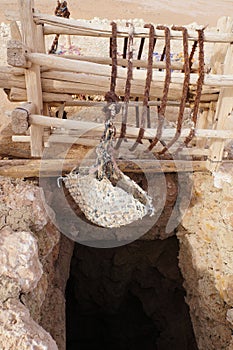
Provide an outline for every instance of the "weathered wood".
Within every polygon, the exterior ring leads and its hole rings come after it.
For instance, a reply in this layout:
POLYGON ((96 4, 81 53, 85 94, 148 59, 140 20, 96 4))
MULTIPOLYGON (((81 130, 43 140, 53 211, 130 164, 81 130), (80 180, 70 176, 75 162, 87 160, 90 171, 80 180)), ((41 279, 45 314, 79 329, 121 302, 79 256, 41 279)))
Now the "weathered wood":
MULTIPOLYGON (((12 102, 20 102, 27 101, 27 93, 26 89, 19 88, 15 87, 12 88, 8 90, 7 88, 5 91, 7 95, 9 100, 12 102)), ((73 95, 69 94, 51 93, 43 92, 42 97, 43 95, 43 101, 46 102, 50 103, 59 102, 72 101, 72 96, 73 95)))
MULTIPOLYGON (((23 43, 30 48, 32 52, 37 50, 38 39, 38 35, 37 31, 36 26, 33 20, 33 9, 34 5, 33 0, 18 0, 19 5, 21 22, 22 30, 23 43)), ((35 104, 37 113, 42 114, 43 110, 42 89, 41 85, 40 70, 40 65, 33 63, 31 67, 25 70, 25 75, 27 94, 27 99, 35 104)), ((42 143, 43 133, 43 127, 39 126, 33 126, 30 128, 31 138, 31 155, 35 157, 41 157, 43 149, 42 143)))
MULTIPOLYGON (((98 76, 104 76, 111 77, 111 67, 108 65, 104 65, 96 63, 85 61, 77 61, 60 57, 49 55, 42 54, 38 53, 29 53, 25 56, 33 63, 39 65, 43 65, 51 69, 62 70, 60 71, 76 72, 88 74, 92 74, 98 76)), ((211 86, 227 86, 225 87, 233 86, 233 74, 217 75, 213 75, 209 74, 205 76, 204 85, 211 86)), ((184 79, 184 73, 178 72, 172 72, 171 77, 171 83, 182 84, 184 79)), ((144 70, 140 70, 134 69, 133 74, 133 78, 136 80, 140 80, 145 81, 146 73, 144 70)), ((164 82, 165 76, 165 72, 153 71, 153 80, 157 82, 164 82)), ((127 68, 119 67, 117 71, 117 77, 120 78, 126 79, 127 75, 127 68)), ((194 73, 190 77, 190 84, 197 84, 198 74, 194 73)))
MULTIPOLYGON (((111 58, 98 56, 87 56, 69 55, 65 54, 63 58, 76 60, 81 61, 88 61, 94 63, 103 64, 107 65, 112 63, 112 62, 111 58)), ((133 67, 138 68, 147 68, 147 61, 143 60, 141 60, 133 59, 132 61, 133 67)), ((152 68, 163 69, 167 68, 166 67, 166 62, 162 61, 154 61, 152 65, 152 68)), ((184 63, 180 62, 171 62, 171 69, 176 70, 183 70, 184 63)), ((117 65, 120 66, 127 66, 127 59, 122 58, 118 58, 117 61, 117 65)), ((192 71, 197 71, 198 69, 198 62, 194 62, 192 66, 192 71)), ((205 67, 205 72, 208 72, 210 68, 207 64, 205 67)))
POLYGON ((9 40, 7 44, 7 63, 10 65, 15 67, 28 68, 32 65, 31 64, 26 58, 25 53, 27 53, 31 50, 28 47, 21 42, 17 40, 9 40))
POLYGON ((25 135, 13 135, 12 137, 12 141, 15 142, 26 143, 30 142, 29 143, 31 142, 30 138, 32 137, 25 135))
POLYGON ((20 30, 18 25, 16 21, 14 20, 15 21, 11 21, 10 26, 11 38, 12 40, 16 40, 20 42, 22 42, 22 38, 20 30))
POLYGON ((36 110, 35 106, 33 103, 27 102, 29 103, 23 103, 21 106, 14 109, 11 114, 12 120, 12 129, 14 133, 18 134, 22 134, 26 132, 29 126, 28 121, 29 123, 29 118, 30 114, 34 114, 36 110))
MULTIPOLYGON (((102 101, 86 100, 80 100, 76 99, 74 100, 70 100, 65 102, 66 106, 71 106, 90 107, 102 107, 106 106, 107 102, 102 101)), ((139 107, 143 105, 143 101, 133 101, 133 100, 129 102, 129 107, 139 107)), ((180 103, 178 101, 174 101, 170 100, 171 101, 167 101, 167 106, 171 106, 178 107, 180 103)), ((159 101, 148 101, 148 106, 159 106, 161 105, 161 101, 157 100, 159 101)), ((200 103, 200 108, 204 109, 209 108, 209 102, 202 102, 204 103, 200 103)), ((50 102, 49 105, 51 107, 59 107, 61 103, 57 102, 50 102)), ((124 103, 125 102, 119 101, 119 105, 123 105, 124 103)), ((186 107, 189 107, 189 103, 186 103, 186 107)))
MULTIPOLYGON (((6 160, 2 161, 0 159, 0 176, 7 176, 15 178, 42 177, 48 177, 57 176, 60 169, 64 174, 69 172, 81 163, 82 157, 77 158, 79 159, 47 159, 42 161, 40 160, 21 160, 9 161, 9 165, 6 160)), ((143 172, 153 173, 172 172, 181 172, 206 171, 206 162, 200 161, 161 161, 156 160, 153 162, 150 160, 137 160, 137 165, 133 162, 120 160, 117 162, 122 172, 128 172, 141 173, 143 168, 143 172)))
MULTIPOLYGON (((42 125, 48 127, 53 127, 66 129, 71 130, 77 129, 80 133, 80 131, 94 135, 98 135, 102 133, 104 128, 102 124, 91 122, 80 121, 72 120, 67 120, 56 118, 47 117, 39 115, 33 115, 33 114, 29 116, 29 120, 30 124, 38 125, 42 125)), ((233 130, 210 130, 200 129, 195 131, 195 136, 198 138, 209 138, 207 137, 216 138, 229 139, 233 138, 233 130)), ((138 134, 139 128, 129 127, 128 126, 126 136, 130 138, 135 138, 138 134)), ((175 132, 175 128, 173 129, 163 129, 163 138, 165 139, 174 137, 175 132)), ((144 135, 144 139, 151 139, 156 133, 156 129, 150 128, 152 129, 146 129, 144 135)), ((188 136, 190 129, 183 129, 181 135, 182 138, 188 136)), ((115 123, 117 130, 118 134, 120 125, 115 123)))
MULTIPOLYGON (((112 34, 110 24, 108 29, 103 29, 101 25, 95 24, 90 24, 80 20, 69 19, 69 20, 58 17, 45 14, 38 13, 34 13, 34 19, 37 24, 47 24, 50 26, 45 26, 44 32, 47 36, 47 34, 59 34, 82 35, 104 37, 111 37, 112 34)), ((228 43, 233 41, 233 34, 225 33, 227 34, 211 33, 206 32, 204 38, 205 42, 228 42, 228 43)), ((148 37, 148 31, 147 29, 135 27, 134 37, 139 38, 144 37, 148 37)), ((128 37, 128 29, 124 27, 118 27, 117 33, 118 37, 128 37)), ((196 31, 188 29, 188 38, 193 41, 198 39, 198 35, 196 31)), ((171 31, 171 39, 175 39, 182 40, 182 33, 172 30, 171 31)), ((164 31, 155 29, 155 38, 164 38, 164 31)))
MULTIPOLYGON (((233 87, 224 87, 220 89, 219 99, 217 103, 215 120, 217 121, 216 126, 216 130, 223 129, 230 129, 231 127, 228 123, 228 119, 231 115, 233 108, 233 87)), ((214 65, 214 69, 215 69, 217 73, 229 74, 233 74, 233 47, 232 43, 227 45, 227 48, 217 46, 216 50, 213 57, 220 57, 220 61, 218 65, 214 65), (224 65, 221 64, 223 57, 220 52, 227 52, 224 60, 224 65)), ((208 169, 211 171, 218 171, 223 155, 225 142, 221 139, 213 141, 210 147, 210 156, 208 164, 208 169)), ((225 17, 220 20, 218 24, 220 30, 227 30, 231 32, 233 31, 233 18, 225 17)))

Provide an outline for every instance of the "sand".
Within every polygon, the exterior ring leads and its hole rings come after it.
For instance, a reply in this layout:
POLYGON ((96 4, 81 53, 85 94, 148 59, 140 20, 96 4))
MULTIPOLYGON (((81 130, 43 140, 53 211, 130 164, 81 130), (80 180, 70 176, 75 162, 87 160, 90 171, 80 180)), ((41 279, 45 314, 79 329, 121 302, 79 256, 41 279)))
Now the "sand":
MULTIPOLYGON (((68 7, 71 13, 71 17, 77 19, 91 19, 95 17, 106 18, 111 20, 120 19, 124 19, 141 18, 147 22, 165 24, 175 24, 179 25, 184 24, 188 24, 194 22, 205 25, 216 26, 217 19, 222 16, 233 16, 232 0, 212 0, 211 2, 208 0, 158 0, 100 0, 68 0, 68 7)), ((53 14, 57 1, 55 0, 35 0, 35 7, 44 13, 53 14)), ((2 10, 0 13, 0 22, 6 22, 4 15, 5 10, 15 10, 17 2, 17 0, 2 0, 1 3, 2 10)))

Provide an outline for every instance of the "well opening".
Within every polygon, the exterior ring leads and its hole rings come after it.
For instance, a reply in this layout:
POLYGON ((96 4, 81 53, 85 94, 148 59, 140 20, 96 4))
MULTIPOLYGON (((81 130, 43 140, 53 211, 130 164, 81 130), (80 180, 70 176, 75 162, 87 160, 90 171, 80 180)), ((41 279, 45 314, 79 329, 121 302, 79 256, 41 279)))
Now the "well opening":
POLYGON ((70 274, 66 289, 66 336, 67 340, 66 349, 71 350, 76 349, 85 350, 97 348, 106 349, 159 349, 184 349, 192 350, 197 349, 188 307, 185 301, 185 291, 182 285, 183 281, 178 265, 178 257, 179 246, 177 238, 173 236, 165 240, 139 241, 121 247, 106 249, 101 249, 89 247, 76 243, 71 263, 70 274))

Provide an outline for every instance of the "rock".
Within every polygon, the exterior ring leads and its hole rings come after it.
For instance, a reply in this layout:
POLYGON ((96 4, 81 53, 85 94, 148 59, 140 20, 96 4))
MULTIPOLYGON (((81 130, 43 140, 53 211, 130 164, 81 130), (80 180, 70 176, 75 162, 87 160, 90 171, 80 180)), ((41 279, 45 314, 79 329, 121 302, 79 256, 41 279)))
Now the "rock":
POLYGON ((0 276, 12 279, 20 289, 23 293, 31 290, 35 288, 42 275, 42 267, 38 257, 38 251, 36 239, 29 233, 24 231, 15 232, 8 227, 1 230, 0 233, 0 276))
POLYGON ((233 326, 231 323, 233 300, 233 226, 232 214, 233 202, 233 194, 232 187, 233 183, 229 176, 222 177, 220 186, 215 187, 216 181, 211 174, 194 173, 194 190, 191 205, 187 210, 183 219, 178 235, 180 242, 179 264, 185 281, 184 285, 187 292, 187 296, 186 300, 189 306, 194 330, 198 345, 198 349, 202 350, 223 349, 228 350, 233 349, 233 339, 232 334, 233 326), (227 179, 224 183, 223 178, 227 179))
POLYGON ((19 350, 59 350, 55 342, 50 335, 31 318, 28 309, 18 301, 14 300, 9 300, 0 306, 0 327, 1 349, 8 350, 16 349, 19 350))

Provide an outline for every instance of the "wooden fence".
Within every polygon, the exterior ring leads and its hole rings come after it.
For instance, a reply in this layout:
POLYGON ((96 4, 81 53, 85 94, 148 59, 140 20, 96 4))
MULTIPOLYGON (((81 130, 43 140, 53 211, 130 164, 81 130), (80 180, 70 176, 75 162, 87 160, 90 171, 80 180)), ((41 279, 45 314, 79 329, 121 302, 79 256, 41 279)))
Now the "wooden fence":
MULTIPOLYGON (((191 29, 183 27, 174 27, 150 25, 145 28, 134 27, 130 34, 128 27, 117 27, 115 37, 124 41, 123 57, 102 57, 75 55, 60 56, 46 53, 45 37, 53 34, 104 38, 107 45, 111 44, 114 36, 113 27, 103 28, 99 25, 89 24, 82 21, 38 13, 34 8, 31 0, 19 0, 20 30, 14 21, 12 25, 12 38, 9 42, 7 51, 8 67, 0 67, 0 86, 7 92, 9 100, 23 102, 12 112, 12 126, 15 133, 12 138, 14 142, 30 143, 31 157, 42 157, 44 148, 49 146, 48 140, 55 142, 74 143, 82 146, 95 147, 105 127, 101 124, 84 121, 70 120, 50 117, 48 111, 50 106, 105 106, 107 102, 81 101, 76 97, 80 95, 105 95, 109 90, 110 79, 112 79, 114 64, 117 71, 115 86, 115 94, 121 97, 118 102, 120 105, 138 108, 140 106, 146 107, 147 117, 150 106, 158 106, 158 116, 157 127, 152 128, 149 121, 138 120, 134 127, 126 125, 124 137, 141 142, 157 156, 153 165, 147 161, 148 171, 201 171, 206 170, 215 171, 223 161, 231 161, 231 155, 226 153, 225 145, 233 139, 233 128, 229 121, 232 117, 233 101, 233 19, 229 17, 220 18, 217 30, 210 31, 203 28, 191 29), (148 59, 142 58, 143 44, 148 40, 154 48, 156 41, 165 42, 160 61, 153 60, 153 52, 148 53, 148 59), (177 107, 177 115, 174 127, 164 129, 161 119, 165 117, 167 106, 177 107), (181 41, 184 62, 169 60, 171 42, 181 41), (127 60, 126 49, 131 36, 139 41, 140 45, 137 56, 127 60), (124 100, 130 62, 131 66, 130 95, 128 101, 124 100), (185 127, 183 123, 184 108, 190 108, 190 123, 185 127), (206 63, 205 46, 213 44, 213 48, 206 63), (92 131, 77 139, 78 132, 89 129, 92 131), (173 163, 177 156, 180 162, 179 169, 173 163), (193 62, 194 50, 197 59, 193 62), (147 99, 145 96, 147 87, 147 99)), ((28 163, 30 165, 28 174, 35 175, 32 169, 37 169, 39 160, 18 161, 18 165, 3 163, 0 167, 0 174, 14 174, 16 167, 18 175, 27 173, 28 163)), ((66 159, 67 171, 75 161, 66 159)), ((116 123, 119 138, 121 126, 121 120, 116 123)), ((56 165, 51 161, 52 170, 56 165)))

